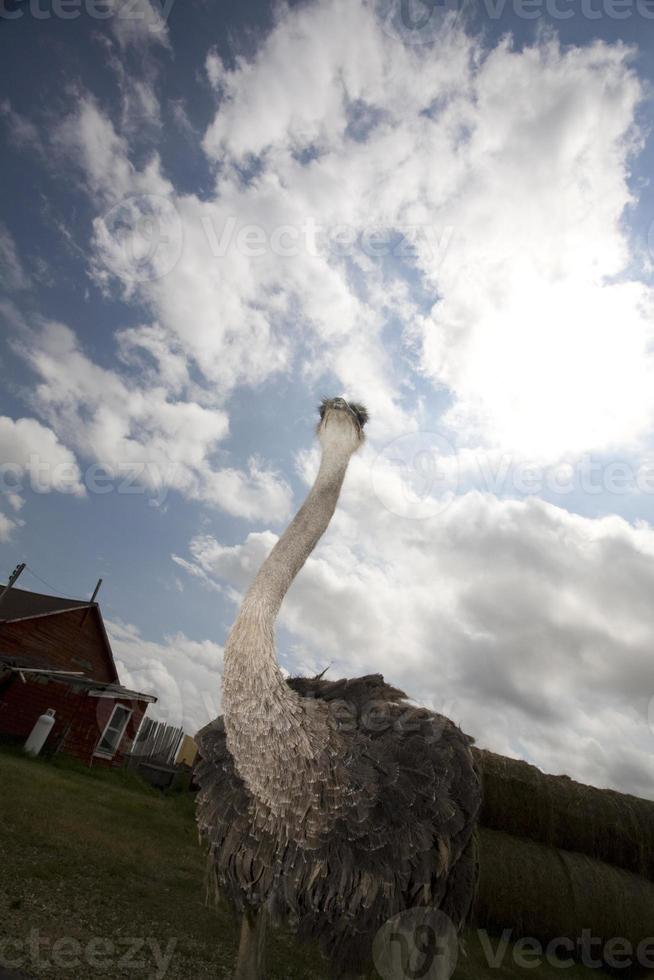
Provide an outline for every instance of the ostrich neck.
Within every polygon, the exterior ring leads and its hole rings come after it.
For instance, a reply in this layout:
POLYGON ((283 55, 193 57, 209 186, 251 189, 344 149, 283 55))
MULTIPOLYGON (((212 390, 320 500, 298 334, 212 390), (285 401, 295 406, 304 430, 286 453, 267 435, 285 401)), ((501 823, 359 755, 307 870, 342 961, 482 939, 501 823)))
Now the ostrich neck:
POLYGON ((329 733, 324 705, 300 697, 286 684, 277 662, 274 635, 274 625, 282 601, 291 584, 327 527, 334 512, 352 451, 328 446, 323 452, 317 478, 304 503, 261 567, 244 600, 226 644, 223 683, 223 709, 228 746, 238 772, 254 797, 274 813, 280 813, 298 801, 310 799, 307 786, 317 788, 325 776, 320 771, 328 757, 329 733))
POLYGON ((242 612, 247 612, 247 608, 253 601, 259 606, 263 605, 270 613, 271 623, 275 620, 282 601, 292 582, 314 549, 318 541, 327 528, 334 513, 349 461, 349 453, 328 450, 323 453, 319 470, 313 486, 302 506, 276 544, 260 569, 246 597, 242 612))

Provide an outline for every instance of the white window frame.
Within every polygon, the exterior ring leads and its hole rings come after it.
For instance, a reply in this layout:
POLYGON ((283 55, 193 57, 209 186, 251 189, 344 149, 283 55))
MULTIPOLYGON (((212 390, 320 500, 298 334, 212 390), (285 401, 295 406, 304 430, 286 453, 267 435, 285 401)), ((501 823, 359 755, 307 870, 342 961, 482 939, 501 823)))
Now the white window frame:
POLYGON ((111 714, 99 739, 94 752, 94 756, 106 759, 112 759, 118 750, 124 736, 126 728, 133 713, 133 710, 120 703, 116 703, 111 714), (119 709, 127 713, 125 719, 115 743, 113 750, 110 752, 105 749, 99 749, 108 731, 111 726, 115 715, 119 709))

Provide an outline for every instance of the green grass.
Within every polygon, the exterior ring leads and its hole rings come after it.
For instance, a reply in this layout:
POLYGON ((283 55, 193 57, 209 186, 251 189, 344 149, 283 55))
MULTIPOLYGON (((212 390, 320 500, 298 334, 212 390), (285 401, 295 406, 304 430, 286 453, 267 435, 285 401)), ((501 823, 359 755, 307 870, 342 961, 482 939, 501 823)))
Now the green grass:
MULTIPOLYGON (((85 980, 97 976, 136 980, 163 975, 151 946, 173 951, 165 976, 169 980, 198 980, 230 977, 236 952, 238 925, 228 910, 204 905, 204 856, 197 839, 192 794, 161 795, 130 772, 90 770, 60 756, 55 762, 28 759, 18 751, 1 749, 0 760, 0 967, 3 954, 22 956, 21 968, 30 976, 69 980, 85 980), (29 943, 30 937, 44 939, 38 963, 27 945, 6 947, 7 940, 29 943), (147 940, 148 945, 129 955, 128 940, 147 940), (70 939, 58 947, 59 966, 53 964, 53 942, 70 939), (99 939, 113 944, 113 952, 97 945, 99 939)), ((314 950, 298 946, 287 933, 276 928, 268 937, 269 980, 322 980, 329 975, 314 950)), ((454 980, 481 980, 485 976, 506 980, 520 975, 508 949, 501 968, 489 970, 476 933, 468 935, 468 957, 461 959, 454 980)), ((537 969, 528 969, 530 977, 559 977, 562 971, 537 969)), ((564 970, 568 980, 590 977, 592 973, 574 968, 564 970)))
MULTIPOLYGON (((204 904, 204 859, 194 823, 194 802, 191 794, 162 795, 129 772, 90 771, 71 760, 59 759, 54 763, 28 759, 18 752, 1 750, 0 759, 0 936, 27 941, 32 929, 48 941, 48 956, 55 940, 68 936, 86 946, 91 939, 102 937, 121 947, 106 968, 91 967, 88 962, 58 969, 34 963, 29 954, 21 965, 28 974, 69 979, 99 975, 136 980, 156 975, 158 965, 150 950, 141 955, 145 969, 117 965, 116 960, 127 951, 126 938, 155 939, 164 951, 172 939, 176 946, 166 978, 228 978, 236 951, 238 927, 229 910, 217 910, 204 904)), ((320 965, 314 970, 311 952, 296 948, 286 936, 275 932, 270 938, 272 978, 323 977, 320 965), (283 970, 275 968, 276 961, 284 961, 283 970)))

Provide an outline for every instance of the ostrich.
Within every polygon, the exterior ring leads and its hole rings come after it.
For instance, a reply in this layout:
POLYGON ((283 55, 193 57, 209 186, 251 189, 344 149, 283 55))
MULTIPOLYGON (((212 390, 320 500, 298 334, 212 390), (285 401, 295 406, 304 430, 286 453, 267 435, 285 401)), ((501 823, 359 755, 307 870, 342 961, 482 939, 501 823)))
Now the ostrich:
POLYGON ((209 872, 216 889, 242 914, 236 980, 261 980, 264 974, 264 937, 266 917, 289 920, 300 939, 318 939, 337 976, 360 974, 367 966, 375 933, 386 921, 406 909, 423 906, 441 910, 459 933, 469 916, 477 878, 475 827, 481 792, 468 737, 453 722, 425 708, 412 706, 403 692, 385 682, 380 674, 334 681, 319 677, 284 679, 275 656, 274 625, 283 597, 332 519, 351 455, 361 446, 368 415, 362 406, 338 398, 322 400, 317 433, 323 451, 317 478, 301 508, 266 558, 244 599, 225 646, 222 715, 199 732, 197 826, 208 847, 209 872))

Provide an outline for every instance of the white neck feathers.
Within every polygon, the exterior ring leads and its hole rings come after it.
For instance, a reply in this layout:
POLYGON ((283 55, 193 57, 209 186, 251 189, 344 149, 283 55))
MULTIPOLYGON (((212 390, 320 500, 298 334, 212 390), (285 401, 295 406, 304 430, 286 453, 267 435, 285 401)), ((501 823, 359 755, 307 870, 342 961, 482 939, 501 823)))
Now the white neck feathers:
POLYGON ((285 594, 327 527, 334 512, 351 455, 361 442, 357 431, 345 411, 328 411, 318 430, 323 450, 318 475, 305 501, 264 562, 246 595, 226 643, 223 683, 223 706, 227 743, 237 770, 253 796, 274 814, 280 814, 312 796, 306 784, 317 784, 329 753, 329 732, 324 704, 298 697, 285 682, 277 662, 274 635, 275 620, 285 594))

